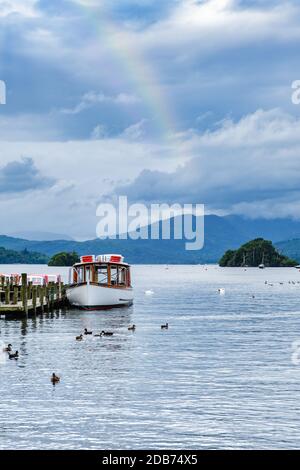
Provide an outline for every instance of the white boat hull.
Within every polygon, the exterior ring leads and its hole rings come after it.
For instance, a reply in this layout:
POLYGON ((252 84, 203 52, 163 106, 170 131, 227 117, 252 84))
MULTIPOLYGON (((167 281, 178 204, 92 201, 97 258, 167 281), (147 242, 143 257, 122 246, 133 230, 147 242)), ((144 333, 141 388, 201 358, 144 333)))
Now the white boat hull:
POLYGON ((84 284, 82 285, 77 285, 69 287, 66 292, 70 304, 77 307, 85 309, 100 309, 111 308, 121 306, 130 306, 133 302, 133 288, 123 288, 109 287, 92 284, 84 284))

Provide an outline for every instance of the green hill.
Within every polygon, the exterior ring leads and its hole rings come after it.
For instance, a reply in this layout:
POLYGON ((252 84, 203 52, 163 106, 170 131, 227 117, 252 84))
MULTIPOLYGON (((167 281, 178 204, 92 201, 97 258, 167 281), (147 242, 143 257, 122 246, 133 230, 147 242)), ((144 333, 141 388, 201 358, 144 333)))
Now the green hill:
POLYGON ((279 253, 273 245, 271 241, 264 240, 263 238, 258 238, 243 244, 238 250, 227 250, 219 262, 220 266, 225 267, 238 267, 247 266, 256 267, 260 265, 261 263, 268 267, 290 267, 298 265, 296 261, 279 253))
POLYGON ((26 249, 22 251, 18 252, 13 250, 7 250, 0 246, 0 264, 44 264, 48 262, 48 258, 46 255, 35 252, 31 252, 26 249))

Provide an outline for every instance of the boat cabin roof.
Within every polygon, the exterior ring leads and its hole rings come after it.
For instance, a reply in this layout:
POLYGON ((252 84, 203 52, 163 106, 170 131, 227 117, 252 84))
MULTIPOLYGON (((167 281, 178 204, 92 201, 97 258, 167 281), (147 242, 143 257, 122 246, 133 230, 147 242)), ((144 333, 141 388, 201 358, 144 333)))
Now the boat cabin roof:
POLYGON ((100 256, 89 255, 81 256, 80 260, 81 261, 74 264, 74 267, 78 267, 92 265, 116 265, 125 267, 129 267, 130 265, 129 264, 124 262, 124 257, 121 255, 114 255, 108 254, 110 255, 98 255, 100 256))

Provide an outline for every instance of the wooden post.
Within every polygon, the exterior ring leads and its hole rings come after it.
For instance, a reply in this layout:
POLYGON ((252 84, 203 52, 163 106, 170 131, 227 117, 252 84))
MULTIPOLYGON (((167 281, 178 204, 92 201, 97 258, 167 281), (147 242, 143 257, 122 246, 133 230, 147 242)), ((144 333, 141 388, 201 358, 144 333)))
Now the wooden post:
POLYGON ((37 295, 37 288, 38 287, 34 286, 32 288, 32 301, 33 311, 34 315, 36 315, 36 311, 37 295))
POLYGON ((18 286, 14 286, 13 295, 13 303, 15 306, 18 302, 18 286))
POLYGON ((26 273, 22 273, 22 303, 24 312, 27 318, 28 314, 28 304, 27 279, 27 275, 26 273))
POLYGON ((53 309, 54 301, 54 286, 52 283, 50 286, 50 308, 53 309))
POLYGON ((40 287, 40 305, 42 313, 44 312, 44 287, 40 287))
POLYGON ((8 305, 10 304, 10 285, 8 284, 5 289, 5 304, 8 305))
POLYGON ((28 299, 30 300, 32 297, 32 282, 29 282, 28 285, 28 299))
POLYGON ((111 266, 109 263, 107 266, 107 281, 109 287, 111 284, 111 266))
POLYGON ((46 305, 46 306, 48 313, 49 311, 50 304, 49 299, 49 288, 47 285, 45 288, 46 305))

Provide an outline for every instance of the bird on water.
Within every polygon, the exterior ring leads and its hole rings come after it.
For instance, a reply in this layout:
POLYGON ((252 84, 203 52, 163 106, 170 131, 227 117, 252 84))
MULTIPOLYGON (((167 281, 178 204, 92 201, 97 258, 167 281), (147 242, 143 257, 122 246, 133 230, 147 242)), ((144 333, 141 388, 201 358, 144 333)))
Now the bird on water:
POLYGON ((61 377, 57 376, 54 372, 51 377, 51 381, 53 385, 54 385, 59 382, 60 382, 60 378, 61 377))
POLYGON ((18 359, 19 355, 18 351, 14 352, 16 353, 9 353, 9 359, 18 359))

